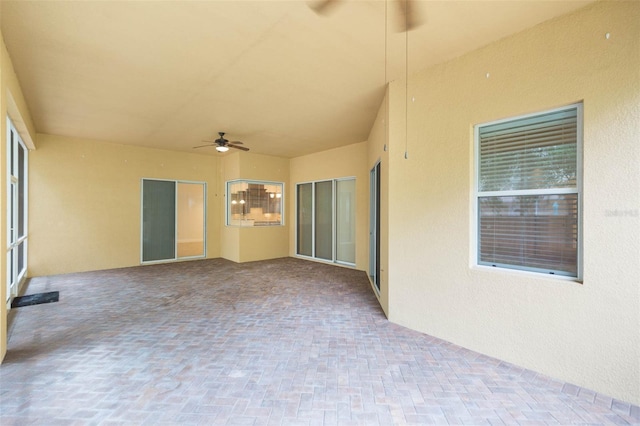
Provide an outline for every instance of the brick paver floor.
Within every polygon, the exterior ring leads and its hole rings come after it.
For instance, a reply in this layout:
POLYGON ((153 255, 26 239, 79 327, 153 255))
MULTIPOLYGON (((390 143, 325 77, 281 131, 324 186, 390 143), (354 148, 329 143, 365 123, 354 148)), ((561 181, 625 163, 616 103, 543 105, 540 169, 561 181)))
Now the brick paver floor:
POLYGON ((374 296, 364 272, 291 258, 242 264, 216 259, 36 278, 30 281, 28 293, 60 291, 60 302, 18 308, 8 344, 8 354, 0 369, 0 425, 111 424, 347 425, 436 424, 640 424, 640 411, 637 407, 462 348, 436 338, 400 327, 387 321, 374 296))

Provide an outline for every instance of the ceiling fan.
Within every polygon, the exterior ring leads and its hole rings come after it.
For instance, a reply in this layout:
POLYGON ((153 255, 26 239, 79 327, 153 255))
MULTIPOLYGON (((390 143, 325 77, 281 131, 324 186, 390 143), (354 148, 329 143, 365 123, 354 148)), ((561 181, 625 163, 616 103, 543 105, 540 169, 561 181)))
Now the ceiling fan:
POLYGON ((230 142, 230 141, 224 138, 225 132, 218 132, 220 137, 213 141, 202 141, 204 142, 208 142, 208 144, 194 147, 194 149, 198 148, 214 146, 217 151, 221 152, 225 152, 229 150, 229 148, 233 148, 238 149, 244 151, 249 151, 249 148, 238 146, 244 143, 240 141, 234 141, 230 142))
MULTIPOLYGON (((416 0, 395 0, 394 2, 397 6, 397 21, 399 32, 406 32, 416 28, 424 23, 415 7, 416 0)), ((309 7, 319 15, 326 15, 330 13, 336 5, 343 0, 317 0, 309 3, 309 7)))

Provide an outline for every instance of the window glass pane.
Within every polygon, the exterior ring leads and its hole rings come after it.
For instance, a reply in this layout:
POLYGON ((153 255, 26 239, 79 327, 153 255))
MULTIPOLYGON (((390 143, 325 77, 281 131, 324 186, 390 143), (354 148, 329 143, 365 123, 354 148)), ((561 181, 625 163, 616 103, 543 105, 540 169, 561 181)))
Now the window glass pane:
POLYGON ((248 184, 244 182, 228 182, 228 225, 241 225, 246 213, 246 205, 248 184))
POLYGON ((380 290, 380 274, 381 270, 380 265, 380 226, 381 220, 380 216, 381 175, 381 164, 379 161, 370 172, 370 200, 369 249, 369 275, 378 290, 380 290))
POLYGON ((17 223, 18 231, 18 237, 24 237, 26 232, 25 225, 25 221, 26 217, 25 210, 26 181, 25 170, 26 166, 25 151, 21 144, 17 143, 18 155, 18 207, 17 205, 18 211, 17 223))
POLYGON ((508 196, 498 197, 479 197, 479 263, 484 265, 510 267, 575 276, 577 275, 578 221, 578 194, 558 195, 508 196))
POLYGON ((282 225, 283 183, 278 183, 243 181, 227 182, 228 205, 227 206, 227 225, 242 226, 263 226, 282 225))
POLYGON ((328 260, 333 260, 332 246, 333 236, 333 207, 332 203, 333 181, 327 181, 325 182, 317 182, 315 185, 315 257, 328 260))
POLYGON ((204 184, 198 183, 178 183, 178 195, 177 199, 178 219, 177 227, 178 237, 177 249, 179 258, 183 257, 204 256, 204 214, 205 210, 204 201, 204 184))
POLYGON ((297 254, 308 256, 312 256, 312 186, 311 182, 306 184, 301 184, 297 186, 297 254))
POLYGON ((174 181, 143 180, 143 261, 151 261, 171 259, 175 259, 175 199, 176 186, 174 181))
POLYGON ((355 179, 336 181, 336 260, 349 263, 355 263, 355 179))
POLYGON ((8 274, 7 287, 6 299, 7 301, 11 299, 14 287, 16 283, 17 274, 15 272, 14 262, 15 250, 10 250, 7 254, 7 270, 8 274))
POLYGON ((9 197, 10 202, 8 208, 8 224, 9 228, 8 237, 8 241, 9 245, 15 244, 18 238, 16 231, 17 222, 16 211, 14 207, 17 194, 17 183, 11 182, 9 189, 10 192, 9 197))
POLYGON ((23 273, 25 271, 26 267, 25 263, 26 247, 26 243, 23 241, 17 248, 17 254, 18 260, 17 258, 18 265, 17 274, 19 275, 23 273))
POLYGON ((10 176, 16 176, 16 174, 14 156, 15 145, 18 144, 17 140, 17 136, 12 128, 9 134, 9 138, 10 140, 8 141, 9 145, 9 172, 10 176))
POLYGON ((484 126, 479 129, 479 191, 496 191, 559 188, 575 188, 577 183, 577 109, 566 110, 525 118, 512 120, 508 122, 484 126))

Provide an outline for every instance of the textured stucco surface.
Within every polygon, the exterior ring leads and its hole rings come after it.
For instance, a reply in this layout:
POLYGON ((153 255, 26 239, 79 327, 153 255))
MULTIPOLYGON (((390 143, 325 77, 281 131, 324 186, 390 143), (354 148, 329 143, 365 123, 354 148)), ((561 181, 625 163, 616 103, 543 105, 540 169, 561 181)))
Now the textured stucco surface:
POLYGON ((535 27, 444 64, 413 74, 407 81, 395 81, 390 87, 389 220, 389 318, 393 321, 445 339, 455 343, 636 404, 640 403, 640 256, 640 143, 640 2, 600 2, 572 14, 535 27), (583 283, 515 272, 484 269, 473 266, 473 125, 480 123, 580 102, 584 104, 583 283))
MULTIPOLYGON (((207 224, 218 224, 220 215, 220 198, 217 159, 207 156, 175 152, 39 134, 37 140, 37 150, 30 152, 29 223, 30 229, 29 276, 37 276, 140 265, 141 211, 141 178, 180 180, 207 183, 207 224)), ((207 257, 220 257, 220 227, 207 225, 207 257)))

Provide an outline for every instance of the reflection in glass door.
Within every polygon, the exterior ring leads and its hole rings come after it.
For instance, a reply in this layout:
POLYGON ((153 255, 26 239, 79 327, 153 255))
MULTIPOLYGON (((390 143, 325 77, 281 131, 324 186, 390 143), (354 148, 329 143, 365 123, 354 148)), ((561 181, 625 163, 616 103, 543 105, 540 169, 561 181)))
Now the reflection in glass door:
POLYGON ((205 183, 182 182, 162 180, 143 179, 142 184, 142 262, 153 262, 205 256, 205 183))

